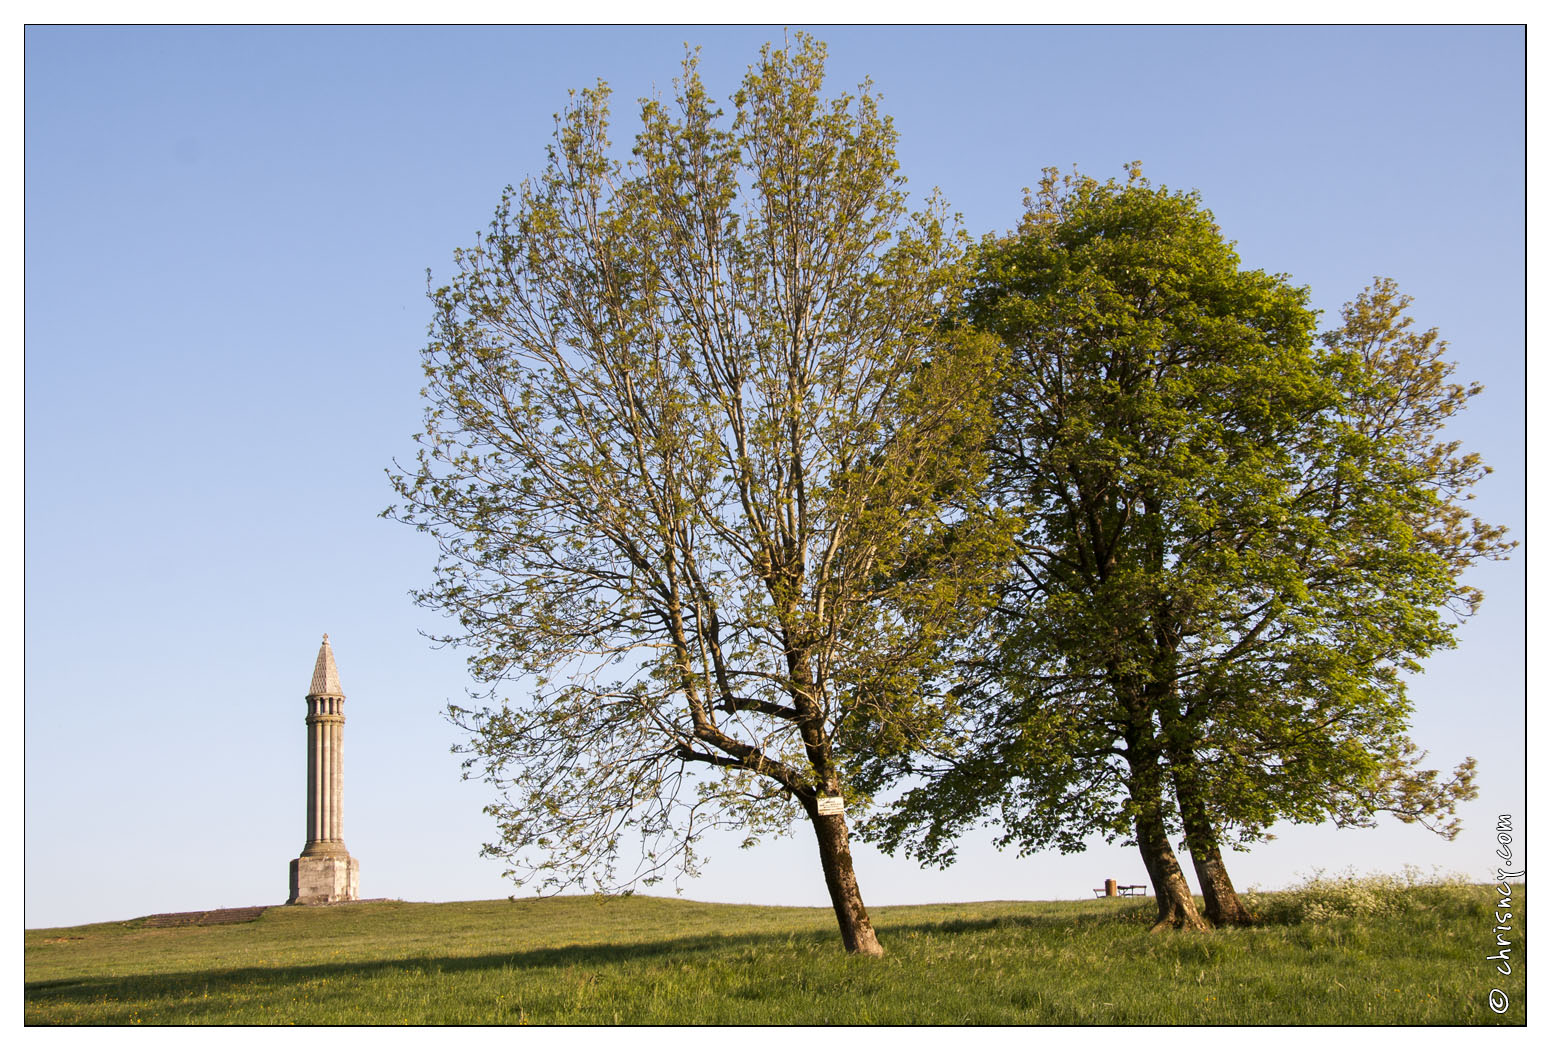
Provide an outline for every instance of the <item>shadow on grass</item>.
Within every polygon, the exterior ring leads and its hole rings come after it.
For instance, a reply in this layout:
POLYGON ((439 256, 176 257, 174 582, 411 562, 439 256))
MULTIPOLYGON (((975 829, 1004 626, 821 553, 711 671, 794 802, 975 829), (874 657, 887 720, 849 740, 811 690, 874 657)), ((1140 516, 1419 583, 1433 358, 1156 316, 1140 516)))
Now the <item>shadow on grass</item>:
MULTIPOLYGON (((38 1008, 50 1004, 120 1002, 183 998, 192 995, 216 997, 238 989, 248 996, 267 987, 280 988, 324 979, 366 982, 412 973, 451 974, 508 969, 525 970, 605 967, 681 956, 690 961, 747 950, 781 951, 794 945, 842 954, 837 933, 826 931, 699 935, 603 945, 579 945, 467 956, 425 955, 368 961, 303 964, 31 981, 25 983, 25 1001, 38 1008)), ((1108 914, 1069 916, 1008 916, 905 923, 878 922, 878 929, 887 947, 889 940, 910 935, 950 935, 1011 929, 1058 929, 1145 919, 1145 909, 1129 908, 1108 914)))
MULTIPOLYGON (((282 987, 324 979, 367 981, 410 973, 452 974, 503 969, 559 969, 617 965, 635 961, 681 955, 693 957, 747 948, 777 948, 793 943, 793 935, 784 934, 700 935, 646 942, 572 946, 470 956, 413 956, 371 961, 285 965, 35 981, 25 983, 25 1000, 32 1005, 67 1002, 127 1001, 208 993, 212 997, 237 988, 249 993, 267 986, 282 987)), ((795 942, 821 944, 824 939, 816 935, 796 934, 795 942)))
POLYGON ((893 923, 875 918, 874 922, 880 936, 919 934, 951 934, 1018 929, 1063 930, 1093 926, 1110 926, 1118 924, 1148 926, 1156 917, 1156 907, 1149 898, 1146 905, 1129 903, 1103 912, 1086 912, 1073 915, 1011 915, 970 918, 951 918, 933 922, 893 923))

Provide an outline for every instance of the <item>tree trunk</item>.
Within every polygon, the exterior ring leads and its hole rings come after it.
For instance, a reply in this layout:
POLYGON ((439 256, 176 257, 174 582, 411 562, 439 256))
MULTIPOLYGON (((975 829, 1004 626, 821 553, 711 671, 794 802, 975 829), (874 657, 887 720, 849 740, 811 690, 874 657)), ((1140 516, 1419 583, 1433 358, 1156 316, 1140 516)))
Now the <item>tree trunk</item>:
POLYGON ((1204 930, 1209 927, 1196 908, 1189 886, 1165 835, 1161 820, 1151 820, 1140 815, 1137 820, 1137 838, 1146 866, 1153 881, 1159 914, 1152 930, 1168 928, 1204 930))
POLYGON ((1168 831, 1163 824, 1162 778, 1158 770, 1132 766, 1131 798, 1137 803, 1137 845, 1152 881, 1152 892, 1159 903, 1159 916, 1151 930, 1175 927, 1184 930, 1207 930, 1208 924, 1201 918, 1183 873, 1168 841, 1168 831))
MULTIPOLYGON (((849 833, 844 814, 820 815, 817 808, 817 793, 838 794, 839 784, 830 760, 829 742, 822 730, 813 698, 821 694, 811 673, 810 649, 789 644, 787 658, 790 680, 788 691, 795 709, 801 715, 800 734, 815 780, 813 793, 803 792, 799 798, 814 828, 825 878, 846 952, 880 958, 884 953, 869 919, 855 876, 849 842, 849 833)), ((784 631, 783 635, 789 639, 796 633, 784 631)))
POLYGON ((1209 928, 1196 907, 1189 887, 1168 840, 1164 811, 1164 775, 1161 748, 1153 736, 1150 720, 1151 708, 1134 700, 1126 706, 1132 711, 1132 721, 1126 732, 1127 762, 1130 768, 1129 789, 1133 806, 1136 841, 1155 892, 1158 914, 1153 931, 1169 927, 1196 930, 1209 928))
POLYGON ((1217 831, 1209 818, 1202 791, 1198 760, 1193 751, 1181 743, 1186 725, 1170 718, 1175 712, 1164 707, 1163 714, 1175 795, 1192 863, 1199 881, 1205 906, 1205 917, 1214 925, 1247 925, 1254 922, 1254 917, 1240 901, 1228 875, 1220 852, 1217 831))
POLYGON ((1253 924, 1256 918, 1239 899, 1228 875, 1220 853, 1215 843, 1209 843, 1202 851, 1192 844, 1190 848, 1193 865, 1202 889, 1206 918, 1216 926, 1243 926, 1253 924))
POLYGON ((815 803, 804 801, 814 828, 826 883, 839 926, 846 952, 876 957, 884 954, 864 905, 854 873, 847 826, 843 815, 817 815, 815 803))
POLYGON ((1199 800, 1194 798, 1194 780, 1176 780, 1176 796, 1180 804, 1188 849, 1203 895, 1206 918, 1216 926, 1236 925, 1241 926, 1255 923, 1255 917, 1239 899, 1226 870, 1219 847, 1216 833, 1207 819, 1199 800))

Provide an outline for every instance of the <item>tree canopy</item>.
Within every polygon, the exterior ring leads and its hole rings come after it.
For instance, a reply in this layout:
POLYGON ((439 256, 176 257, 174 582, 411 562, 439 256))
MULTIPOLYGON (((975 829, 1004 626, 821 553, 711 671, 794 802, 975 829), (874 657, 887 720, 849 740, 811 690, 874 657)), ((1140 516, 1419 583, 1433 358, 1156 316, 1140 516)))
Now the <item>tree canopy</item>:
POLYGON ((572 93, 541 176, 506 191, 487 234, 457 256, 454 277, 431 293, 437 315, 424 357, 427 410, 418 467, 393 477, 402 502, 389 513, 436 537, 442 557, 420 601, 452 618, 442 640, 467 648, 485 703, 451 712, 467 734, 465 771, 496 786, 498 838, 486 847, 519 882, 616 887, 696 864, 695 841, 710 826, 742 827, 753 838, 807 817, 847 950, 881 953, 853 873, 844 800, 856 802, 851 770, 861 757, 933 735, 949 703, 929 687, 946 669, 945 647, 985 615, 1003 558, 996 520, 974 514, 1001 355, 998 341, 942 320, 963 289, 962 243, 937 200, 909 213, 894 151, 896 133, 864 83, 856 95, 823 95, 824 47, 804 36, 792 50, 765 48, 734 96, 729 125, 687 57, 674 100, 643 99, 631 162, 610 152, 607 87, 572 93), (641 866, 620 873, 616 862, 639 849, 641 866))
POLYGON ((1183 829, 1214 922, 1243 921, 1218 844, 1254 842, 1275 820, 1364 822, 1383 809, 1447 829, 1454 802, 1473 793, 1469 760, 1450 779, 1426 769, 1405 734, 1410 710, 1402 674, 1452 638, 1450 614, 1478 600, 1458 577, 1471 560, 1503 553, 1502 531, 1473 520, 1459 504, 1484 469, 1436 434, 1476 389, 1450 384, 1435 333, 1411 334, 1394 286, 1382 281, 1346 309, 1343 326, 1319 340, 1306 292, 1279 276, 1245 269, 1196 195, 1150 186, 1134 165, 1124 183, 1048 171, 1017 232, 983 242, 964 316, 1005 341, 1010 353, 991 446, 994 502, 1025 523, 995 623, 969 658, 951 745, 882 758, 868 770, 871 785, 912 777, 897 805, 870 827, 884 847, 947 863, 964 826, 992 817, 1006 846, 1079 850, 1091 834, 1137 843, 1157 894, 1160 924, 1201 924, 1169 840, 1183 829))

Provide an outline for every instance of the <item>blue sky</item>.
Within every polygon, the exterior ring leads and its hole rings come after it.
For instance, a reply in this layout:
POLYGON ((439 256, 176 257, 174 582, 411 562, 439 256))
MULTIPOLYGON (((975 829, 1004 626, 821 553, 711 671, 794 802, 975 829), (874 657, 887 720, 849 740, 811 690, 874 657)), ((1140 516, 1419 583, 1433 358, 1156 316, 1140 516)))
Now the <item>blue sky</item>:
MULTIPOLYGON (((411 530, 376 517, 392 500, 383 468, 414 453, 427 283, 487 222, 503 186, 537 171, 565 92, 605 79, 615 90, 616 144, 629 143, 637 97, 670 87, 687 41, 700 45, 707 86, 723 99, 775 29, 28 29, 25 59, 25 760, 26 925, 40 927, 284 900, 287 864, 304 842, 304 695, 321 633, 331 634, 346 695, 345 839, 362 864, 362 895, 427 901, 501 897, 513 890, 477 849, 491 835, 484 786, 460 782, 454 730, 440 714, 467 684, 460 655, 431 649, 417 632, 437 625, 406 593, 428 579, 435 551, 411 530)), ((901 167, 918 193, 938 186, 973 235, 1014 225, 1024 188, 1050 165, 1109 176, 1139 157, 1153 182, 1199 190, 1248 266, 1288 273, 1330 314, 1380 273, 1417 298, 1411 313, 1449 339, 1460 375, 1488 388, 1450 433, 1496 468, 1477 498, 1478 513, 1523 535, 1525 519, 1525 40, 1521 29, 816 29, 837 90, 870 76, 899 129, 901 167)), ((1442 766, 1476 755, 1482 793, 1454 844, 1392 821, 1371 832, 1299 827, 1229 863, 1239 885, 1281 886, 1316 867, 1396 870, 1406 862, 1488 876, 1492 816, 1524 809, 1524 558, 1474 571, 1487 603, 1413 686, 1416 738, 1442 766)), ((1107 876, 1145 880, 1135 849, 1099 846, 1077 857, 998 855, 980 838, 944 873, 859 849, 856 872, 868 903, 1084 896, 1107 876)), ((681 884, 690 899, 819 905, 827 901, 808 830, 748 853, 718 843, 703 878, 681 884)))

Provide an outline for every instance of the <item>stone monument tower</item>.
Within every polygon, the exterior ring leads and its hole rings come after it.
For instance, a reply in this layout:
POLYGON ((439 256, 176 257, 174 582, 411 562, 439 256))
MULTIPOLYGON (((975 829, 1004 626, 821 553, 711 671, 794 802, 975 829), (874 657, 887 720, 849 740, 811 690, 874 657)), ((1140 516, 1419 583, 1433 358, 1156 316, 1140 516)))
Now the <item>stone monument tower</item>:
POLYGON ((307 699, 307 840, 300 857, 290 862, 290 894, 287 904, 324 904, 358 899, 358 861, 349 855, 342 837, 342 761, 343 695, 332 650, 326 633, 320 647, 307 699))

